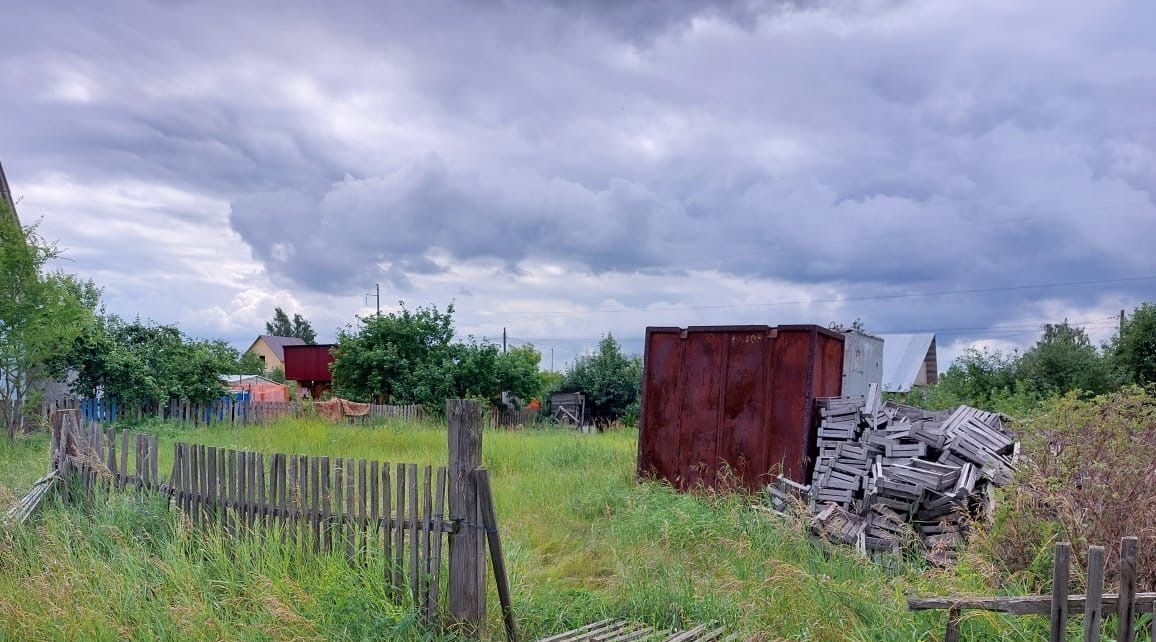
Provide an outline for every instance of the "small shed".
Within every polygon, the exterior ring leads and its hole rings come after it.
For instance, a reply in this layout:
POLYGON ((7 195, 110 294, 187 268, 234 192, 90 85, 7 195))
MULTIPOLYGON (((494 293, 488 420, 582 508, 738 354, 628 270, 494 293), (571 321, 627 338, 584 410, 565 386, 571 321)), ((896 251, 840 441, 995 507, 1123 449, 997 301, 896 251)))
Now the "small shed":
POLYGON ((651 327, 646 332, 638 462, 639 475, 664 479, 681 490, 700 485, 712 488, 734 483, 756 491, 780 475, 802 483, 808 479, 817 452, 814 398, 841 395, 845 337, 840 333, 815 325, 752 326, 651 327))
POLYGON ((844 351, 842 396, 867 396, 869 383, 881 384, 883 375, 883 367, 884 339, 856 330, 844 331, 844 351))
POLYGON ((915 386, 924 386, 935 385, 938 380, 938 373, 935 335, 931 332, 917 334, 891 334, 881 335, 884 340, 883 353, 883 375, 882 382, 883 390, 891 392, 908 392, 915 386))
POLYGON ((578 392, 557 392, 550 395, 550 410, 552 419, 559 422, 580 426, 585 423, 585 396, 578 392))
POLYGON ((332 352, 333 344, 319 344, 317 345, 288 345, 284 347, 285 361, 285 375, 287 380, 295 381, 301 389, 303 396, 307 393, 312 399, 318 399, 332 388, 332 377, 330 366, 334 359, 332 352))

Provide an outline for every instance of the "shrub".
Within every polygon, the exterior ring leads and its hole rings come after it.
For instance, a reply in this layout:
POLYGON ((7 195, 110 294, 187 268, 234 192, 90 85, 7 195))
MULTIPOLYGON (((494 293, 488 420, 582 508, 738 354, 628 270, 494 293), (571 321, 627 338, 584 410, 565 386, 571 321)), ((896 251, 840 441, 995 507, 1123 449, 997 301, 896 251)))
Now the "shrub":
POLYGON ((1133 387, 1085 401, 1073 393, 1045 402, 1042 412, 1021 425, 1018 430, 1024 455, 1016 483, 1006 489, 1004 501, 988 539, 989 552, 1006 570, 1046 577, 1047 550, 1057 538, 1072 541, 1074 551, 1082 557, 1091 543, 1106 546, 1110 582, 1114 573, 1119 538, 1131 535, 1141 537, 1139 568, 1141 590, 1156 589, 1156 550, 1150 545, 1156 535, 1156 459, 1151 456, 1156 443, 1156 399, 1141 389, 1133 387))

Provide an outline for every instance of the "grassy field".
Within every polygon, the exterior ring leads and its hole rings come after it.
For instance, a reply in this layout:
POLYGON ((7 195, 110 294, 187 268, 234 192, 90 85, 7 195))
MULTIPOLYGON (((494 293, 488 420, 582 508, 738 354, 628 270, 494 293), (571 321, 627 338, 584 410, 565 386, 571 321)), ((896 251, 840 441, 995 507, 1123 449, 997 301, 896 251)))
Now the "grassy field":
MULTIPOLYGON (((588 435, 552 430, 485 433, 484 460, 493 480, 519 622, 527 640, 607 617, 633 618, 668 627, 715 620, 759 640, 925 640, 942 636, 943 614, 908 614, 904 594, 989 593, 980 564, 964 565, 948 573, 901 561, 883 565, 808 538, 800 526, 750 508, 751 497, 677 494, 662 484, 634 481, 636 431, 588 435)), ((353 570, 339 557, 305 555, 271 544, 223 541, 189 531, 161 503, 117 495, 86 509, 54 505, 0 542, 0 640, 137 640, 434 639, 415 625, 411 614, 389 603, 375 572, 353 570)), ((146 428, 160 435, 166 457, 176 440, 273 452, 290 452, 441 464, 447 459, 444 427, 392 423, 376 427, 333 426, 313 421, 285 421, 272 426, 235 429, 183 429, 168 424, 146 428)), ((25 491, 46 466, 47 440, 42 434, 0 447, 0 498, 7 502, 25 491)), ((1046 621, 973 614, 963 625, 968 640, 1030 640, 1046 634, 1046 621)), ((495 598, 491 586, 491 638, 502 638, 495 598)))

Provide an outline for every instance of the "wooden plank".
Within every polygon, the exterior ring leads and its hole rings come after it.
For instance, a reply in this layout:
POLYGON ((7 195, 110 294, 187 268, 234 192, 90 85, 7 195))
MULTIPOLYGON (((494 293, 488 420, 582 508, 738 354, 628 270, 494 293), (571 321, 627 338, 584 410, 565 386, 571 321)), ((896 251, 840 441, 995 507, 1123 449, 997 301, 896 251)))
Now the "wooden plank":
POLYGON ((419 557, 420 551, 418 527, 418 507, 419 497, 417 484, 418 480, 418 469, 416 464, 408 464, 407 469, 407 481, 409 500, 407 512, 410 520, 409 537, 409 581, 412 604, 416 611, 421 603, 420 589, 421 579, 419 575, 419 557))
POLYGON ((344 538, 346 522, 345 515, 343 497, 344 499, 345 464, 342 458, 338 457, 334 461, 333 509, 334 515, 333 521, 334 525, 334 546, 340 545, 344 538))
POLYGON ((1098 642, 1101 634, 1101 625, 1103 612, 1101 601, 1103 592, 1105 561, 1105 549, 1101 546, 1091 546, 1088 551, 1087 594, 1084 611, 1085 615, 1085 629, 1084 638, 1085 642, 1098 642))
POLYGON ((357 533, 360 529, 360 524, 356 512, 356 498, 355 494, 356 472, 355 460, 348 457, 345 461, 346 472, 345 477, 345 525, 344 529, 346 553, 347 560, 351 563, 356 559, 356 541, 357 533))
POLYGON ((208 446, 205 452, 205 458, 207 474, 206 495, 206 513, 208 521, 212 525, 216 525, 217 505, 218 497, 217 480, 217 451, 216 447, 208 446))
POLYGON ((288 489, 286 521, 286 527, 290 541, 295 545, 297 544, 297 535, 299 531, 299 509, 301 494, 298 463, 299 459, 298 455, 290 455, 288 459, 288 489))
POLYGON ((1049 642, 1063 642, 1066 637, 1066 629, 1068 612, 1067 603, 1069 592, 1069 581, 1071 548, 1069 543, 1065 542, 1056 543, 1054 554, 1052 597, 1050 611, 1050 631, 1049 642))
POLYGON ((308 518, 311 532, 311 540, 314 553, 318 553, 321 549, 320 516, 320 502, 319 498, 320 480, 320 462, 318 457, 309 457, 310 467, 309 486, 310 498, 308 518))
POLYGON ((425 613, 424 605, 428 604, 428 578, 431 573, 431 536, 433 516, 432 466, 426 464, 423 469, 422 487, 422 515, 420 539, 422 548, 420 558, 419 586, 420 594, 419 600, 415 605, 419 613, 425 613))
POLYGON ((281 531, 280 540, 282 544, 286 543, 289 529, 288 510, 289 503, 287 495, 288 491, 287 476, 287 462, 288 456, 284 454, 280 454, 277 459, 276 490, 277 503, 276 518, 276 523, 279 524, 281 531))
POLYGON ((1135 634, 1136 593, 1137 567, 1137 553, 1138 537, 1126 537, 1121 540, 1120 549, 1119 572, 1119 598, 1117 604, 1117 642, 1133 642, 1135 634))
POLYGON ((150 466, 150 478, 154 489, 159 488, 160 481, 159 474, 159 443, 157 435, 150 435, 149 440, 150 466))
POLYGON ((266 476, 264 457, 263 453, 255 453, 254 466, 255 485, 254 514, 254 528, 260 532, 260 539, 263 543, 266 535, 268 508, 266 476))
POLYGON ((227 534, 236 535, 238 531, 237 511, 238 471, 239 466, 238 461, 238 454, 236 450, 228 449, 227 468, 227 502, 228 510, 225 511, 224 520, 227 534))
POLYGON ((429 585, 427 592, 427 621, 434 625, 438 620, 440 613, 440 605, 439 601, 442 548, 445 500, 446 486, 446 467, 438 467, 434 520, 434 539, 433 550, 428 579, 429 585))
POLYGON ((249 453, 244 451, 238 452, 237 500, 237 533, 242 534, 246 532, 249 526, 249 519, 248 515, 249 509, 249 472, 250 468, 249 457, 249 453))
POLYGON ((322 524, 322 550, 328 552, 332 550, 332 535, 331 494, 332 490, 331 483, 331 476, 330 461, 329 457, 323 456, 320 458, 321 476, 320 484, 321 486, 321 514, 320 516, 322 524))
POLYGON ((301 550, 306 550, 308 546, 310 531, 309 513, 308 509, 309 505, 308 499, 310 490, 309 469, 308 463, 310 459, 305 455, 298 455, 298 480, 300 485, 297 500, 297 517, 298 525, 296 530, 299 535, 301 550))
POLYGON ((369 463, 368 477, 369 475, 369 499, 370 511, 368 517, 370 530, 370 534, 364 545, 367 553, 371 548, 371 542, 377 542, 380 525, 380 470, 378 461, 374 460, 369 463))
POLYGON ((490 555, 506 630, 506 634, 508 642, 517 642, 517 632, 508 577, 505 565, 495 506, 487 470, 479 467, 475 472, 482 517, 482 525, 486 532, 490 550, 490 555))
POLYGON ((367 484, 367 463, 365 459, 359 459, 357 466, 357 490, 356 497, 358 532, 357 547, 359 559, 364 560, 365 553, 369 547, 368 535, 367 484))
MULTIPOLYGON (((123 491, 127 483, 129 474, 128 465, 129 435, 127 431, 121 431, 121 455, 120 468, 121 474, 118 485, 119 490, 123 491)), ((187 481, 188 477, 186 475, 183 479, 187 481)), ((183 507, 187 512, 187 506, 183 506, 183 507)))
POLYGON ((397 518, 395 524, 394 578, 393 585, 395 589, 395 599, 400 603, 405 584, 404 580, 405 556, 404 539, 405 529, 406 465, 399 462, 396 467, 396 477, 397 497, 396 508, 397 518))
MULTIPOLYGON (((464 524, 478 524, 480 520, 476 484, 471 472, 481 466, 482 440, 482 412, 479 402, 468 400, 447 400, 446 407, 449 447, 449 513, 464 524)), ((475 528, 461 527, 449 538, 449 613, 456 633, 471 637, 477 633, 485 619, 484 542, 481 531, 475 528)))
POLYGON ((392 517, 391 467, 389 462, 382 462, 381 467, 382 483, 382 498, 383 504, 382 511, 384 578, 387 588, 387 594, 394 598, 396 590, 393 571, 394 565, 392 551, 393 542, 392 517))

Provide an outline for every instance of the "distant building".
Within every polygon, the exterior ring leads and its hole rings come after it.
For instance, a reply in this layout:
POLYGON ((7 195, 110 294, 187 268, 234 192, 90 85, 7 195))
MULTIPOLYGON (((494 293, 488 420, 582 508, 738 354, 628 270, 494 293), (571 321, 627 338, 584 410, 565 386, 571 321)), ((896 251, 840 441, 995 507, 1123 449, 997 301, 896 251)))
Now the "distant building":
POLYGON ((295 381, 303 392, 307 391, 309 398, 318 399, 332 388, 332 375, 329 367, 334 359, 332 353, 333 344, 307 345, 303 343, 298 345, 287 345, 283 347, 285 376, 287 380, 295 381))
POLYGON ((844 338, 842 395, 847 396, 867 396, 869 384, 879 384, 883 377, 883 356, 885 343, 883 338, 855 330, 843 331, 844 338))
POLYGON ((289 346, 297 346, 306 345, 305 341, 299 338, 268 335, 259 335, 246 352, 255 353, 263 362, 266 373, 276 369, 285 369, 285 356, 284 347, 289 346))
POLYGON ((882 386, 885 391, 898 392, 909 392, 913 386, 935 385, 938 380, 938 371, 935 334, 931 333, 917 334, 886 334, 880 336, 884 339, 882 364, 883 376, 882 386))
POLYGON ((5 207, 3 209, 7 215, 12 217, 19 226, 19 219, 16 212, 15 201, 12 195, 2 164, 0 164, 0 201, 5 207))

